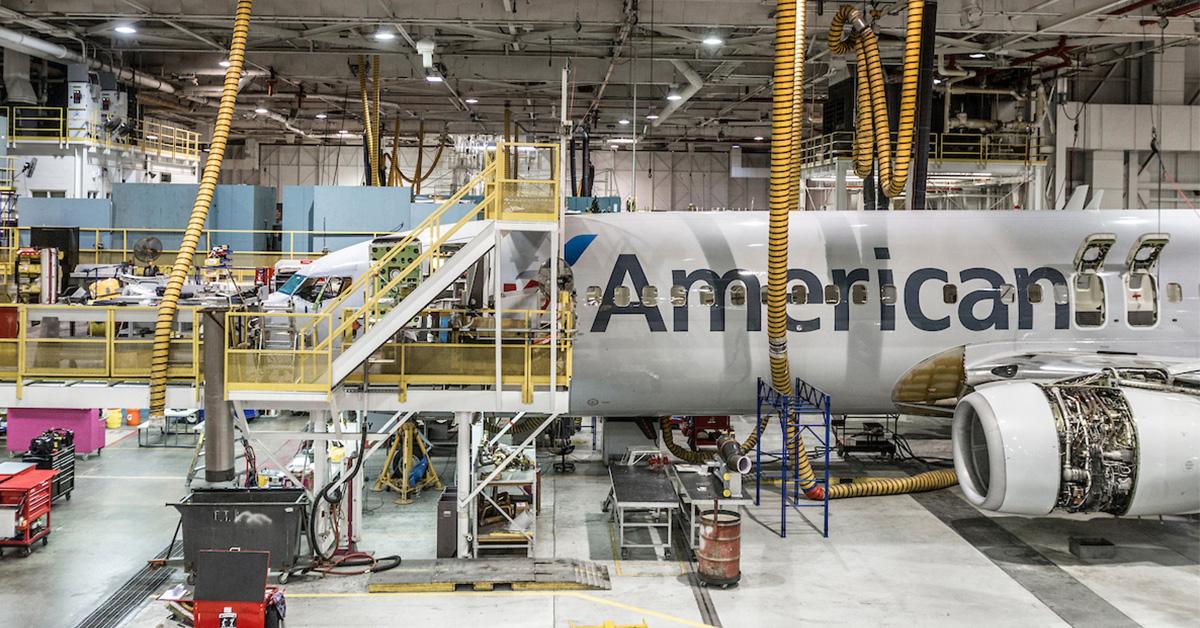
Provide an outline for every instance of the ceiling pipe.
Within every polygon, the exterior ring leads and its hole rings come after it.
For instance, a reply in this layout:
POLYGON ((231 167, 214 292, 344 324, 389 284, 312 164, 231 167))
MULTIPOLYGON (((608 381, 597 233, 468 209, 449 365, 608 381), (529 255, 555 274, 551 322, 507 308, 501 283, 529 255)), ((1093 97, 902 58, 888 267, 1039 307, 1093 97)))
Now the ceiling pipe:
POLYGON ((118 80, 170 94, 175 94, 177 90, 174 85, 135 70, 113 66, 95 59, 86 58, 82 55, 57 44, 5 28, 0 27, 0 47, 6 47, 38 58, 67 63, 83 63, 95 70, 114 74, 118 80))
POLYGON ((680 94, 681 98, 670 102, 660 111, 658 119, 653 120, 651 126, 657 127, 693 97, 704 85, 703 80, 687 63, 677 60, 671 60, 672 65, 682 74, 689 84, 680 94))

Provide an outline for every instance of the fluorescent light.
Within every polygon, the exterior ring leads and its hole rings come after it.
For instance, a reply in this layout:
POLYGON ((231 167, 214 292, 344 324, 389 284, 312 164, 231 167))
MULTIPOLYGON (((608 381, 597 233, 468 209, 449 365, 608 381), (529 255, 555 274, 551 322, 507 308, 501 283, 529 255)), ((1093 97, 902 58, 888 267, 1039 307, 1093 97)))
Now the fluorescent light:
POLYGON ((651 113, 646 116, 646 119, 651 120, 655 120, 659 119, 659 115, 657 114, 651 113))
POLYGON ((269 111, 266 107, 259 105, 254 111, 258 114, 265 114, 269 113, 269 111))
POLYGON ((713 46, 719 46, 723 44, 723 39, 715 35, 709 35, 703 39, 702 43, 706 45, 713 46))
POLYGON ((670 92, 666 98, 669 101, 678 101, 682 99, 682 97, 679 93, 675 92, 670 92))
POLYGON ((378 41, 390 41, 396 38, 396 34, 394 32, 387 30, 383 30, 381 29, 374 34, 374 38, 378 41))
POLYGON ((618 137, 614 138, 610 138, 606 141, 611 144, 633 144, 637 141, 635 138, 627 137, 618 137))
POLYGON ((622 118, 617 122, 622 125, 626 125, 630 124, 630 120, 626 118, 622 118))
POLYGON ((756 141, 763 141, 765 137, 761 136, 755 136, 753 139, 756 141))
POLYGON ((320 112, 315 115, 316 120, 317 119, 325 119, 328 117, 326 113, 322 112, 320 112))
POLYGON ((435 74, 430 74, 426 76, 427 82, 434 83, 439 83, 443 82, 443 78, 439 75, 435 74))
POLYGON ((134 34, 138 31, 134 26, 126 24, 115 26, 114 31, 120 34, 131 35, 129 34, 134 34))
POLYGON ((350 135, 350 132, 348 131, 349 130, 343 129, 339 131, 339 135, 350 135))
POLYGON ((152 134, 145 135, 145 139, 149 141, 155 141, 159 139, 160 138, 156 135, 152 134))
POLYGON ((229 60, 225 59, 223 59, 217 64, 221 67, 226 68, 230 67, 231 64, 229 60))
POLYGON ((941 79, 935 78, 933 80, 933 84, 936 85, 938 85, 942 83, 941 79))
POLYGON ((480 101, 476 98, 471 97, 467 98, 466 98, 464 102, 468 104, 476 104, 480 101))
POLYGON ((740 145, 736 144, 734 144, 730 147, 733 149, 740 149, 740 145))
POLYGON ((981 59, 986 58, 986 54, 982 52, 977 52, 967 55, 972 59, 981 59))

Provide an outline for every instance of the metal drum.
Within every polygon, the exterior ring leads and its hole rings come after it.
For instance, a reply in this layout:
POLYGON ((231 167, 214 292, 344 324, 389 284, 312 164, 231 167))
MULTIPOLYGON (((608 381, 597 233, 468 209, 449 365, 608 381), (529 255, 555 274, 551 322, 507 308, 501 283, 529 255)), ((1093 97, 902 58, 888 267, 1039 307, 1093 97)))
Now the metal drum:
POLYGON ((701 584, 727 587, 737 583, 740 578, 740 531, 741 517, 737 512, 725 510, 708 510, 701 515, 699 547, 696 554, 698 559, 698 573, 701 584))

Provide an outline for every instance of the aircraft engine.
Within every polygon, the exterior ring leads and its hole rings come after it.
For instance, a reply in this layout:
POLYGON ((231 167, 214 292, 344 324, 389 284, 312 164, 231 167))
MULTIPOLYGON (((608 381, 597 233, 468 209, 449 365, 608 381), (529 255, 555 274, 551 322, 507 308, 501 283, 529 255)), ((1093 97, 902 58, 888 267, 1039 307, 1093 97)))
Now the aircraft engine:
POLYGON ((1051 384, 1016 382, 987 385, 964 397, 956 406, 953 424, 953 457, 961 488, 967 499, 981 509, 1017 514, 1044 515, 1058 508, 1070 512, 1102 512, 1118 515, 1182 514, 1200 512, 1200 396, 1183 388, 1117 379, 1109 375, 1094 375, 1051 384))

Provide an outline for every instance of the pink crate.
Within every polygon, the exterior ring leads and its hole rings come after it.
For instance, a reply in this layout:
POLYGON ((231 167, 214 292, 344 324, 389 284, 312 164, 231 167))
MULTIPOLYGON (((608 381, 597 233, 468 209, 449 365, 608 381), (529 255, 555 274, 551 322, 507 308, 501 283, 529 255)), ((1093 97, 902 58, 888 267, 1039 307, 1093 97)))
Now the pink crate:
POLYGON ((86 454, 96 452, 105 446, 105 428, 98 409, 8 408, 8 426, 7 447, 10 452, 27 452, 31 440, 49 429, 58 428, 72 430, 74 434, 76 454, 86 454))

